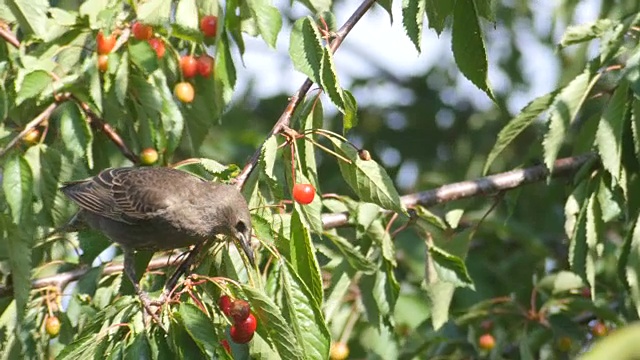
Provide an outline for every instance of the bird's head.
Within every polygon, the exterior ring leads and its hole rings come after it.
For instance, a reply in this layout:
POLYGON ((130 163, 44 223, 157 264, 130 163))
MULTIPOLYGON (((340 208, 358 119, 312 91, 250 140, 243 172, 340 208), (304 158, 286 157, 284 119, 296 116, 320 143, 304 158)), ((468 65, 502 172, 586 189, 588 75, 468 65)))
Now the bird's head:
POLYGON ((225 185, 218 188, 218 193, 212 201, 217 204, 213 222, 216 223, 215 233, 222 233, 232 238, 237 248, 242 249, 253 267, 255 264, 254 255, 251 246, 252 224, 248 206, 243 196, 232 186, 225 185))

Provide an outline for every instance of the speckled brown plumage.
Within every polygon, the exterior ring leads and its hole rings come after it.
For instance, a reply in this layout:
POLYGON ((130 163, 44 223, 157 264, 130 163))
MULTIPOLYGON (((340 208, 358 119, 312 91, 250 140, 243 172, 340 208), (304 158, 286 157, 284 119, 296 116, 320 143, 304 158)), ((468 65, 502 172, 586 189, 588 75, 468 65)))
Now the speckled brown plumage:
POLYGON ((88 225, 102 232, 114 242, 121 246, 125 254, 125 271, 133 283, 138 293, 142 293, 136 283, 133 267, 133 251, 138 250, 164 250, 190 246, 204 241, 218 234, 223 234, 233 237, 241 246, 248 258, 253 264, 253 254, 249 244, 251 236, 251 222, 247 203, 238 190, 233 186, 206 181, 182 171, 169 168, 129 168, 106 169, 94 177, 67 183, 61 188, 62 192, 81 207, 80 216, 88 225))

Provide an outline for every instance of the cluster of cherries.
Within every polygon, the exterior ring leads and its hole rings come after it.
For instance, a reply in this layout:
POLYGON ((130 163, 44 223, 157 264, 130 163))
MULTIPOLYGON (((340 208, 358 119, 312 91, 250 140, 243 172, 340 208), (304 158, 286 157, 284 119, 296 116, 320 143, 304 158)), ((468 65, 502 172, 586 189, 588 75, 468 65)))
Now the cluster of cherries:
MULTIPOLYGON (((215 59, 205 54, 197 57, 190 55, 183 55, 180 60, 180 66, 184 79, 192 78, 198 75, 205 78, 210 77, 213 72, 215 59)), ((134 38, 139 41, 146 41, 154 50, 158 59, 163 58, 166 51, 164 41, 160 38, 154 36, 154 31, 153 27, 137 21, 131 25, 131 32, 134 38)), ((98 60, 98 68, 100 72, 106 72, 108 69, 109 55, 115 47, 118 38, 114 32, 106 36, 101 30, 96 37, 98 60)), ((182 81, 177 83, 174 87, 174 94, 178 100, 184 103, 191 103, 195 97, 195 90, 192 84, 186 81, 182 81)), ((200 23, 200 30, 205 37, 212 38, 217 35, 218 18, 213 15, 206 15, 201 18, 200 23)), ((153 148, 145 148, 140 154, 140 162, 144 165, 150 165, 155 163, 158 159, 158 152, 153 148)), ((39 137, 39 132, 35 130, 26 135, 24 138, 26 142, 33 143, 37 142, 39 137)))
MULTIPOLYGON (((250 306, 247 301, 240 299, 232 299, 226 295, 222 295, 219 299, 218 304, 222 312, 233 320, 233 324, 230 329, 230 336, 233 342, 240 344, 248 343, 253 337, 257 327, 257 322, 255 317, 251 312, 250 306)), ((229 352, 228 344, 223 339, 222 344, 229 352)))
MULTIPOLYGON (((205 78, 210 76, 213 70, 214 64, 214 60, 211 56, 204 55, 196 58, 187 54, 180 59, 180 65, 184 77, 189 78, 193 77, 197 74, 205 78)), ((163 58, 166 51, 164 41, 158 37, 154 37, 154 32, 153 27, 139 22, 134 22, 130 28, 134 38, 140 41, 146 41, 155 50, 158 59, 163 58)), ((115 33, 105 35, 101 30, 96 37, 98 57, 98 69, 102 72, 106 72, 108 68, 108 55, 114 48, 118 39, 115 33)), ((182 103, 189 103, 193 101, 195 96, 195 91, 192 85, 188 82, 183 81, 178 83, 174 86, 174 94, 182 103)), ((217 17, 213 15, 205 15, 200 21, 200 29, 205 37, 215 37, 217 33, 217 17)))

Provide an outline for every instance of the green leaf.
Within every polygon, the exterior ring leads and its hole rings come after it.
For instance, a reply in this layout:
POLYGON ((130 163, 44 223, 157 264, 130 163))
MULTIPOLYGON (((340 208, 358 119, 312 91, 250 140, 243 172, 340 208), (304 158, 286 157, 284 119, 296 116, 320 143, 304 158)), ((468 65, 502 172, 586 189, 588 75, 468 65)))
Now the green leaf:
MULTIPOLYGON (((323 233, 322 214, 322 197, 319 187, 315 154, 315 145, 308 140, 317 138, 317 135, 313 133, 306 133, 304 141, 298 142, 296 158, 299 160, 299 164, 296 168, 296 183, 309 183, 313 185, 317 193, 313 200, 310 204, 304 205, 294 202, 294 209, 301 215, 301 219, 305 225, 309 226, 312 232, 319 233, 323 233)), ((305 112, 307 115, 303 117, 300 132, 304 133, 314 128, 319 127, 315 122, 322 116, 322 107, 320 101, 314 101, 319 98, 315 97, 307 101, 303 109, 303 116, 305 112)), ((284 151, 285 163, 291 163, 291 151, 284 151)), ((289 186, 293 189, 293 181, 290 177, 290 171, 285 172, 289 186)))
POLYGON ((501 152, 510 144, 527 128, 534 123, 541 113, 547 110, 554 100, 558 92, 557 90, 539 97, 534 100, 525 106, 518 115, 511 120, 500 132, 497 140, 487 158, 483 171, 484 176, 488 173, 490 167, 501 152))
POLYGON ((428 223, 442 230, 449 228, 445 220, 438 216, 433 213, 426 208, 421 206, 417 206, 413 208, 416 212, 417 218, 424 220, 428 223))
MULTIPOLYGON (((323 51, 322 61, 320 70, 321 74, 321 85, 331 101, 343 114, 346 112, 342 89, 338 82, 337 73, 332 53, 325 47, 323 51)), ((355 104, 351 105, 355 107, 355 104)))
POLYGON ((322 41, 320 33, 315 23, 311 17, 307 16, 296 21, 291 32, 289 48, 289 54, 295 69, 301 72, 310 78, 315 84, 320 84, 320 75, 323 53, 322 41))
POLYGON ((392 3, 392 0, 380 0, 376 1, 387 13, 389 15, 390 23, 393 23, 392 3))
POLYGON ((92 162, 92 150, 93 134, 88 124, 83 117, 78 108, 74 103, 66 102, 58 107, 58 111, 60 124, 60 131, 62 140, 67 150, 74 154, 76 158, 85 158, 88 163, 92 162))
MULTIPOLYGON (((432 311, 432 323, 435 329, 442 327, 449 320, 449 308, 456 286, 467 286, 473 288, 473 283, 469 284, 463 280, 471 281, 470 277, 465 277, 466 268, 462 268, 464 259, 466 258, 470 242, 474 232, 470 228, 453 235, 453 237, 440 235, 431 237, 426 240, 429 249, 426 258, 424 287, 428 296, 432 311), (432 252, 429 250, 434 246, 442 251, 432 252), (459 262, 445 254, 459 258, 459 262), (440 277, 444 275, 444 279, 440 277)), ((434 231, 433 235, 438 235, 434 231)))
POLYGON ((257 332, 265 339, 269 339, 272 346, 274 346, 283 359, 300 360, 304 359, 303 353, 299 343, 287 321, 283 317, 278 308, 270 297, 256 289, 246 285, 242 285, 242 289, 247 297, 247 301, 251 304, 252 309, 255 309, 255 315, 258 321, 258 327, 257 332))
MULTIPOLYGON (((10 109, 8 95, 5 88, 4 83, 0 83, 0 122, 4 123, 4 121, 7 116, 10 109)), ((1 135, 0 138, 2 137, 1 135)))
POLYGON ((617 182, 620 178, 620 172, 622 164, 622 149, 623 135, 628 117, 626 116, 629 85, 624 79, 619 84, 610 99, 602 115, 596 134, 596 146, 601 157, 603 167, 611 174, 617 182))
POLYGON ((640 214, 635 221, 635 224, 631 231, 629 231, 626 237, 619 260, 618 265, 619 274, 629 293, 630 299, 634 306, 637 314, 640 316, 640 214))
POLYGON ((551 110, 549 121, 549 128, 546 134, 543 142, 544 154, 544 162, 548 169, 553 169, 553 166, 570 125, 572 123, 594 84, 600 76, 599 74, 593 74, 589 67, 584 72, 576 77, 566 86, 561 90, 555 98, 551 110))
POLYGON ((388 321, 393 312, 399 293, 399 287, 394 277, 391 266, 386 262, 379 271, 372 275, 366 275, 362 277, 359 283, 360 290, 362 294, 368 294, 367 296, 363 296, 362 299, 368 319, 379 329, 384 328, 383 321, 388 321))
POLYGON ((559 44, 560 48, 588 41, 602 36, 607 31, 616 26, 620 22, 609 19, 599 19, 589 23, 571 26, 568 27, 562 37, 559 44))
POLYGON ((273 7, 268 0, 248 0, 247 4, 256 23, 260 34, 268 45, 275 49, 277 38, 282 26, 282 19, 277 8, 273 7))
POLYGON ((171 8, 171 1, 159 0, 151 0, 140 3, 137 9, 137 16, 138 20, 145 24, 157 26, 162 26, 168 23, 170 18, 171 8))
POLYGON ((148 360, 152 359, 150 345, 149 347, 149 342, 145 333, 140 333, 135 336, 133 340, 127 347, 125 353, 125 360, 148 360))
POLYGON ((275 169, 278 151, 278 141, 275 135, 266 139, 261 148, 259 163, 262 179, 264 179, 269 188, 273 193, 276 199, 282 199, 284 195, 283 187, 278 182, 278 177, 276 176, 275 169))
MULTIPOLYGON (((173 322, 169 328, 168 340, 172 349, 175 354, 174 359, 208 359, 195 342, 188 331, 182 323, 173 322)), ((209 339, 210 343, 216 337, 209 339)))
POLYGON ((376 265, 371 261, 346 239, 336 234, 326 232, 323 235, 333 243, 343 255, 348 263, 357 271, 361 271, 366 274, 372 274, 376 269, 376 265))
POLYGON ((493 10, 491 6, 491 0, 474 0, 474 2, 478 10, 478 14, 482 17, 490 21, 494 22, 495 20, 495 16, 493 10))
POLYGON ((115 80, 115 90, 116 96, 120 105, 124 107, 127 94, 128 87, 129 73, 129 52, 123 52, 119 63, 116 71, 115 80))
POLYGON ((488 95, 491 100, 496 101, 488 82, 488 68, 487 55, 480 25, 480 21, 474 0, 456 0, 454 10, 454 18, 452 30, 452 47, 455 61, 458 67, 466 78, 488 95))
POLYGON ((399 195, 390 178, 383 167, 373 160, 361 160, 358 155, 356 150, 349 144, 332 136, 330 138, 333 143, 336 150, 348 159, 352 163, 348 164, 343 159, 338 159, 340 170, 344 179, 360 198, 362 201, 374 203, 386 209, 394 211, 402 214, 406 214, 406 210, 400 201, 399 195))
POLYGON ((596 277, 596 266, 599 259, 598 240, 602 235, 602 230, 603 226, 601 213, 596 201, 596 194, 592 193, 587 203, 585 231, 586 233, 586 242, 588 251, 586 258, 586 277, 587 281, 590 286, 592 295, 595 293, 596 277))
POLYGON ((236 83, 237 78, 236 71, 229 43, 228 37, 225 32, 219 36, 219 41, 216 47, 214 86, 213 93, 215 101, 215 105, 208 117, 209 119, 213 114, 213 119, 218 119, 231 100, 236 83))
POLYGON ((430 245, 428 251, 432 261, 430 266, 432 266, 437 274, 439 280, 453 284, 456 286, 468 287, 473 288, 473 282, 462 259, 447 252, 433 245, 430 245))
POLYGON ((566 221, 565 228, 570 236, 569 254, 568 258, 572 271, 586 279, 587 265, 586 265, 588 249, 587 250, 586 227, 586 219, 587 201, 581 198, 581 194, 582 188, 578 188, 569 198, 565 206, 565 211, 566 221), (584 200, 581 206, 579 200, 584 200))
POLYGON ((175 16, 175 24, 180 26, 181 28, 190 30, 195 33, 199 32, 198 13, 198 8, 195 0, 180 0, 177 6, 175 16))
POLYGON ((212 322, 197 306, 189 303, 181 303, 178 310, 181 322, 183 323, 186 330, 191 337, 204 353, 214 354, 217 343, 212 340, 217 338, 216 332, 212 322))
POLYGON ((47 28, 47 13, 49 9, 49 2, 46 0, 6 0, 5 4, 10 8, 12 13, 18 21, 21 31, 26 35, 30 35, 32 34, 39 38, 44 38, 46 34, 50 29, 47 28))
POLYGON ((631 127, 632 131, 634 146, 634 150, 637 158, 640 162, 640 100, 634 97, 632 110, 633 112, 631 127))
POLYGON ((179 144, 184 130, 184 118, 178 106, 173 99, 173 95, 171 91, 167 86, 167 79, 163 71, 156 71, 152 74, 151 79, 155 88, 158 92, 162 103, 161 108, 158 109, 162 126, 163 132, 166 137, 166 151, 168 155, 173 154, 173 153, 179 144))
POLYGON ((407 35, 412 42, 419 53, 421 52, 421 44, 423 24, 426 3, 425 0, 402 0, 402 20, 403 26, 407 35))
POLYGON ((2 180, 2 185, 5 197, 11 213, 13 223, 17 225, 26 225, 28 221, 32 221, 31 217, 33 209, 32 207, 33 181, 33 176, 28 163, 23 157, 12 157, 3 165, 2 180))
POLYGON ((295 271, 309 289, 314 299, 318 304, 322 304, 323 291, 322 288, 322 279, 319 265, 315 253, 316 252, 308 230, 302 223, 298 212, 294 210, 291 220, 291 239, 289 242, 290 247, 287 253, 283 253, 295 271))
POLYGON ((24 77, 21 82, 16 81, 15 87, 16 93, 15 105, 17 106, 27 99, 35 98, 43 92, 43 90, 52 84, 53 80, 50 74, 42 70, 38 70, 27 73, 24 77))
POLYGON ((584 287, 584 283, 581 277, 574 273, 569 271, 560 271, 554 274, 550 274, 541 279, 536 285, 537 288, 543 289, 548 291, 553 294, 559 294, 573 290, 581 289, 584 287))
MULTIPOLYGON (((382 253, 384 259, 396 267, 396 259, 395 248, 391 236, 383 224, 379 217, 377 219, 370 224, 366 231, 366 235, 372 240, 379 246, 382 253)), ((377 215, 381 212, 377 211, 377 215)))
POLYGON ((159 64, 158 60, 157 55, 151 46, 146 41, 138 42, 133 42, 128 42, 127 49, 132 63, 140 69, 146 75, 150 74, 159 68, 159 64))
POLYGON ((3 223, 4 219, 0 217, 0 224, 2 228, 7 229, 6 238, 1 240, 5 243, 14 289, 14 296, 16 303, 18 318, 22 322, 29 295, 31 280, 31 255, 33 238, 32 237, 32 205, 33 177, 27 161, 21 157, 11 157, 4 165, 2 175, 2 183, 4 194, 12 216, 13 224, 3 223))
POLYGON ((281 261, 280 279, 283 292, 283 311, 288 322, 291 326, 301 347, 304 359, 327 359, 329 352, 331 337, 328 330, 320 308, 320 304, 305 285, 301 278, 296 277, 296 270, 289 264, 285 261, 281 261))
POLYGON ((455 1, 430 0, 426 0, 426 13, 428 21, 428 26, 436 31, 437 34, 440 35, 444 29, 446 20, 449 16, 453 14, 454 7, 455 1))
POLYGON ((358 125, 357 110, 357 102, 354 96, 348 91, 344 89, 343 96, 344 104, 345 108, 343 120, 343 134, 346 134, 350 129, 358 125))

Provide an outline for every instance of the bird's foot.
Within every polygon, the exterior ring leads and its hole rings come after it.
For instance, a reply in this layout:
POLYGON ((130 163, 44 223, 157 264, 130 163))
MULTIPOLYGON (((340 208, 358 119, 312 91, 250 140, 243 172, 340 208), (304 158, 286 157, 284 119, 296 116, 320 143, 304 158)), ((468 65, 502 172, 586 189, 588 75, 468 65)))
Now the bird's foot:
MULTIPOLYGON (((138 295, 145 311, 143 313, 143 317, 146 317, 145 312, 149 314, 151 317, 157 324, 160 327, 166 332, 167 331, 164 327, 160 319, 157 315, 157 311, 162 304, 165 302, 162 300, 163 296, 158 300, 152 301, 145 292, 141 291, 138 294, 138 295)), ((146 319, 145 322, 146 324, 146 319)))

